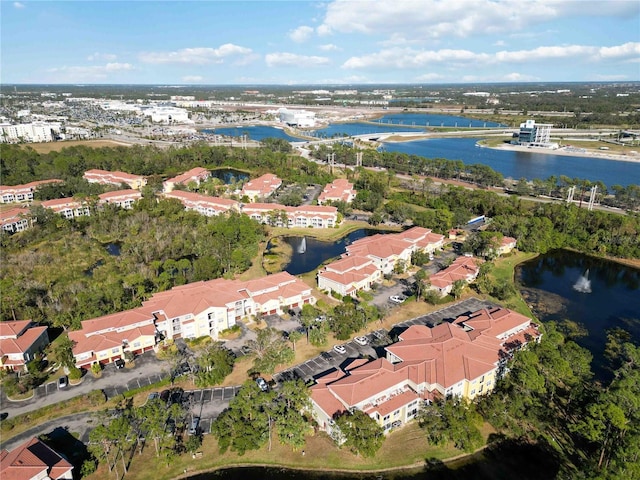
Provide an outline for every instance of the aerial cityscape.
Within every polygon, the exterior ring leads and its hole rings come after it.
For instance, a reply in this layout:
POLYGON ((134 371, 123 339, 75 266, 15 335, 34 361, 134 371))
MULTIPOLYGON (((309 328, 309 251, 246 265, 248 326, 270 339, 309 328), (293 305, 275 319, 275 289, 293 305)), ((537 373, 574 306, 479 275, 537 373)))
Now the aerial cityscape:
POLYGON ((0 2, 0 383, 0 478, 15 479, 391 479, 640 479, 640 3, 633 1, 385 1, 272 2, 241 1, 61 2, 53 0, 0 2))

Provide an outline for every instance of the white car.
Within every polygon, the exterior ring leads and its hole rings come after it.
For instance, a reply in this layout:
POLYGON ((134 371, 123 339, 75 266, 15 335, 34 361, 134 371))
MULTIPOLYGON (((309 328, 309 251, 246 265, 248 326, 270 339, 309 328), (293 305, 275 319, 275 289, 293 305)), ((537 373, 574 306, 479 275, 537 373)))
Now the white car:
POLYGON ((267 392, 269 388, 267 383, 264 378, 260 377, 259 376, 256 380, 256 382, 259 387, 263 392, 267 392))
POLYGON ((408 298, 403 295, 394 295, 390 297, 389 300, 394 303, 399 304, 403 303, 406 299, 406 298, 408 298))
POLYGON ((340 354, 345 354, 346 352, 346 348, 342 345, 335 345, 333 348, 333 350, 340 354))
POLYGON ((362 346, 363 346, 367 345, 368 341, 366 337, 362 336, 359 336, 354 338, 354 341, 358 344, 362 346))

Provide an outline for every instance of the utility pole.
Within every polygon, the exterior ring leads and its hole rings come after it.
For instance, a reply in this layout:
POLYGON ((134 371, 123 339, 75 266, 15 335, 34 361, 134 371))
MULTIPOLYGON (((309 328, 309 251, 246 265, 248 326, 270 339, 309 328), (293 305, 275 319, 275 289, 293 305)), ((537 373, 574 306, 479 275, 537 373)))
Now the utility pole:
POLYGON ((588 204, 588 210, 592 212, 595 202, 595 200, 598 186, 596 185, 590 188, 590 196, 588 204))
POLYGON ((573 202, 573 198, 575 193, 575 186, 571 186, 568 190, 567 203, 569 203, 573 202))

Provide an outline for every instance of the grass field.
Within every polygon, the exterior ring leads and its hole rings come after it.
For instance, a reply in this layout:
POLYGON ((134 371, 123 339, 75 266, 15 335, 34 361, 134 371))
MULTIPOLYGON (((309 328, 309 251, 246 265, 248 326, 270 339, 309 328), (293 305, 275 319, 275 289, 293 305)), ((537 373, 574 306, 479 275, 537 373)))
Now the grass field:
MULTIPOLYGON (((270 452, 267 446, 255 451, 249 451, 242 456, 229 452, 220 455, 216 440, 210 435, 205 436, 201 450, 203 454, 201 458, 194 459, 188 454, 173 458, 169 467, 164 460, 155 458, 155 450, 152 444, 148 444, 141 455, 135 455, 126 477, 131 480, 146 480, 173 479, 212 469, 234 466, 273 466, 322 471, 337 470, 359 472, 423 466, 427 458, 441 460, 461 454, 451 446, 435 447, 428 445, 423 431, 415 424, 411 424, 390 434, 382 447, 373 458, 363 458, 355 455, 348 450, 338 449, 330 438, 322 433, 308 435, 304 450, 305 454, 282 445, 274 438, 270 452)), ((85 478, 92 480, 109 478, 109 473, 104 465, 93 474, 85 478)), ((492 431, 486 425, 483 431, 485 437, 492 431)))

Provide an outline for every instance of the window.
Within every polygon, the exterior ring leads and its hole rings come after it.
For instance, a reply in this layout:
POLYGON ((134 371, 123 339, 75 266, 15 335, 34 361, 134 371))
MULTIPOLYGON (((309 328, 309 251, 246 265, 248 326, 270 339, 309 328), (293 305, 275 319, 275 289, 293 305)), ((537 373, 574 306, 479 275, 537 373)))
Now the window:
POLYGON ((476 391, 474 390, 476 389, 472 390, 470 394, 473 395, 474 395, 476 391))
POLYGON ((383 419, 385 422, 389 420, 390 416, 391 415, 385 415, 383 419))
POLYGON ((483 383, 485 379, 485 376, 483 375, 480 380, 480 383, 483 383))
POLYGON ((115 354, 119 353, 120 349, 121 348, 113 348, 111 351, 111 353, 115 354))

